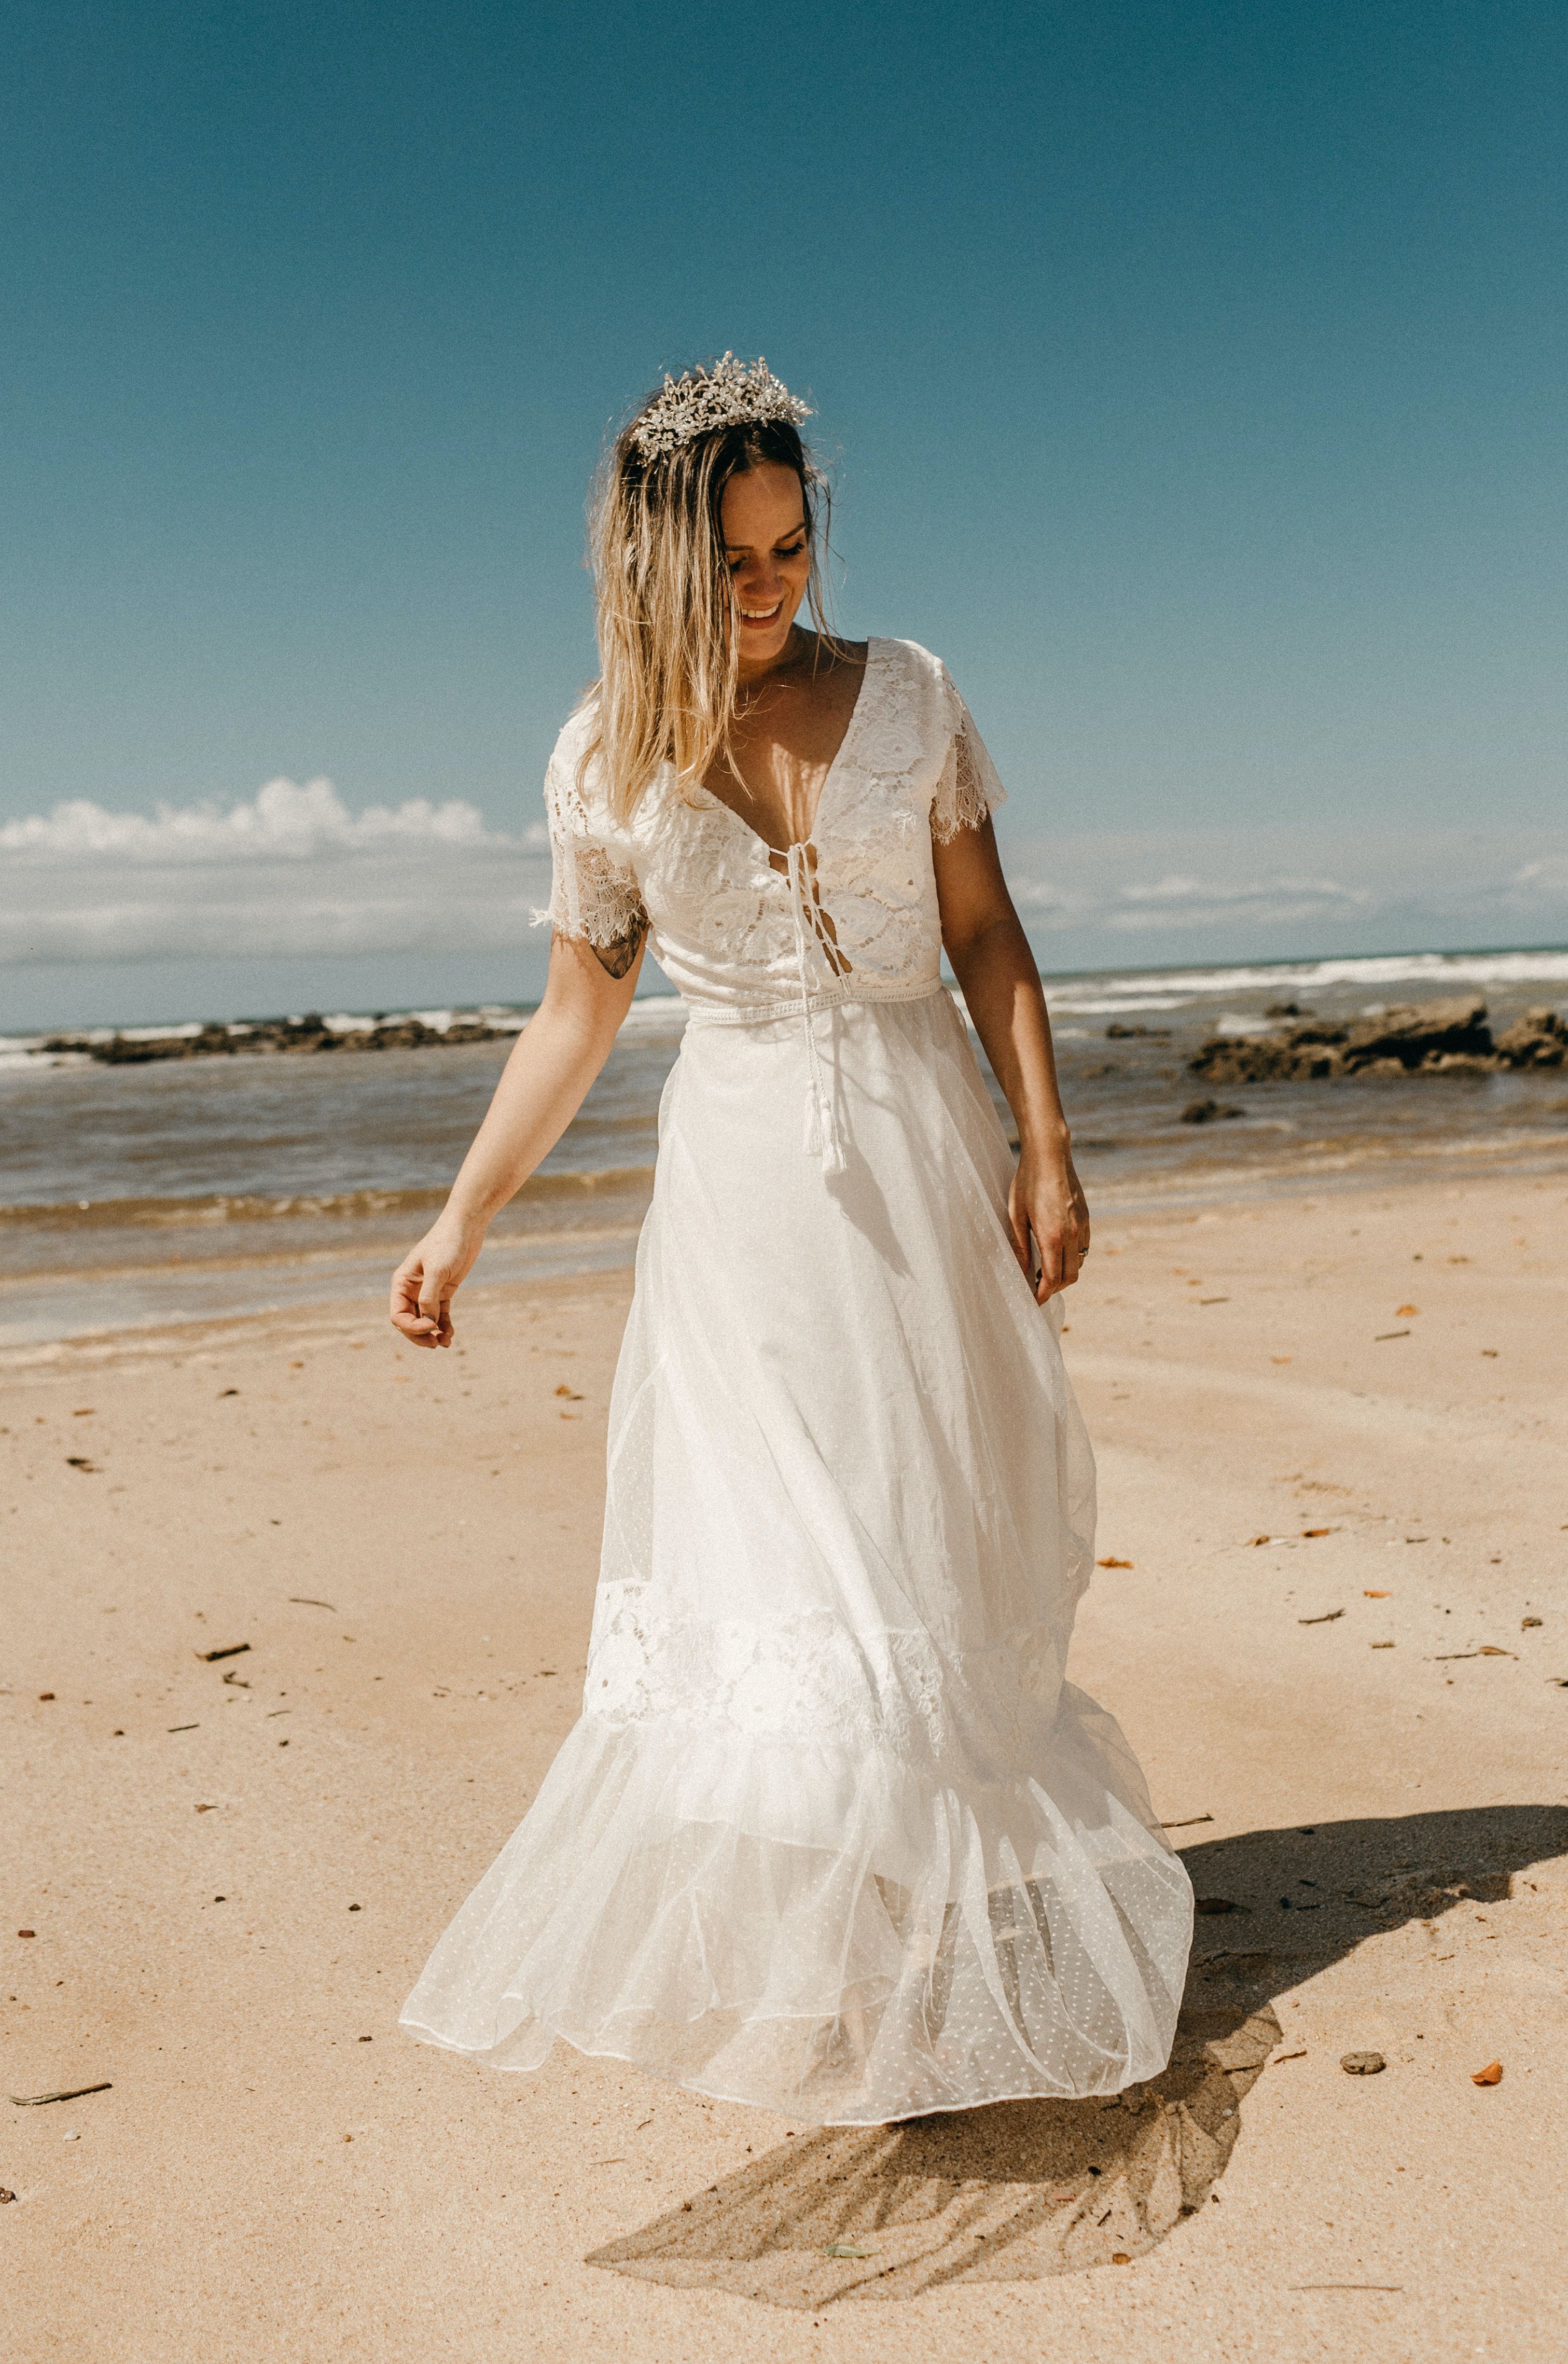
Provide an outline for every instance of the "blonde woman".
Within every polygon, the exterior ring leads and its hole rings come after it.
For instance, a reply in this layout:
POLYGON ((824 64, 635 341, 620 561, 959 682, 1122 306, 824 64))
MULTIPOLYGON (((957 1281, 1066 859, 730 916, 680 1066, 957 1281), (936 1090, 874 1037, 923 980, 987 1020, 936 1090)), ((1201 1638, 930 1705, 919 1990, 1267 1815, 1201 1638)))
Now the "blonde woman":
POLYGON ((440 1942, 403 2013, 410 2033, 507 2069, 537 2068, 557 2036, 703 2091, 823 2123, 877 2123, 1014 2097, 1110 2094, 1165 2066, 1191 1939, 1191 1892, 1114 1721, 1063 1678, 1070 1633, 1093 1560, 1093 1461, 1058 1345, 1061 1300, 1090 1246, 1037 972, 1004 885, 990 817, 1002 792, 974 723, 941 662, 911 641, 832 637, 816 597, 826 495, 798 430, 807 409, 765 367, 724 361, 665 385, 619 436, 599 493, 595 538, 601 679, 563 730, 545 781, 554 859, 550 977, 440 1219, 396 1275, 391 1318, 415 1344, 450 1344, 453 1300, 494 1218, 568 1125, 613 1043, 650 942, 689 1012, 662 1105, 656 1176, 610 1407, 603 1556, 580 1716, 521 1826, 440 1942), (1018 1128, 1015 1165, 939 965, 944 950, 1018 1128))

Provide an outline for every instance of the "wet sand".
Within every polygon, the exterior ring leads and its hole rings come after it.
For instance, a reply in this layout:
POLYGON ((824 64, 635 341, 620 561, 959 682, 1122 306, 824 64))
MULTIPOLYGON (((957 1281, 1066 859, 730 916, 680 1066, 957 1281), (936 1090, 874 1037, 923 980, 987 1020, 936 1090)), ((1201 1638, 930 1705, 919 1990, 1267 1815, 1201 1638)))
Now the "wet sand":
POLYGON ((1122 1718, 1211 1910, 1202 1913, 1178 2058, 1134 2103, 1017 2105, 895 2129, 826 2133, 693 2097, 559 2047, 537 2078, 502 2078, 402 2039, 395 2014, 434 1936, 519 1819, 576 1711, 596 1567, 605 1407, 630 1276, 538 1279, 468 1296, 454 1354, 418 1357, 357 1304, 13 1355, 0 1369, 7 1836, 0 1993, 6 2094, 112 2088, 31 2109, 0 2102, 0 2322, 10 2355, 142 2362, 367 2358, 1539 2358, 1560 2354, 1568 2158, 1568 1188, 1527 1176, 1105 1219, 1064 1342, 1101 1455, 1103 1567, 1082 1613, 1070 1672, 1122 1718), (1352 2051, 1381 2053, 1381 2074, 1346 2074, 1352 2051))

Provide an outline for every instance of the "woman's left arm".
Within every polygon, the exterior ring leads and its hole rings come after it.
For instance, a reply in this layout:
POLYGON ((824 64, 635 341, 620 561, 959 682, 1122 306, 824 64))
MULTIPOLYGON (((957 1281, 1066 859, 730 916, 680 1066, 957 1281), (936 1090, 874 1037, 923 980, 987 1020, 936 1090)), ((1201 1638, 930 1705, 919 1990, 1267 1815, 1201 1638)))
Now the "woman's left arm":
POLYGON ((1013 1111, 1019 1132, 1020 1155, 1008 1198, 1014 1253, 1040 1303, 1075 1282, 1090 1243, 1090 1213, 1072 1163, 1070 1132, 1060 1102, 1048 1016, 1036 965, 1004 881, 992 825, 988 819, 980 828, 966 828, 933 849, 944 946, 984 1050, 1013 1111))

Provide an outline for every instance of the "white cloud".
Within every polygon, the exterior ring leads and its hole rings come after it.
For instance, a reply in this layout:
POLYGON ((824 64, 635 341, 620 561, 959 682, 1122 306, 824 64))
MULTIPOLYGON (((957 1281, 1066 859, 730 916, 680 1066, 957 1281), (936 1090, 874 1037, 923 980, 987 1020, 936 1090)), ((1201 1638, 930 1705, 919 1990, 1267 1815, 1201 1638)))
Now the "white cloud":
POLYGON ((62 802, 49 814, 0 822, 0 854, 39 864, 88 864, 103 860, 179 865, 264 860, 308 861, 327 856, 431 847, 539 850, 546 842, 542 821, 518 841, 490 833, 477 807, 456 798, 436 807, 423 798, 351 813, 329 779, 319 777, 300 785, 282 776, 267 782, 253 798, 222 812, 210 801, 181 808, 160 803, 153 815, 111 812, 87 798, 62 802))
POLYGON ((225 811, 208 801, 183 808, 161 804, 152 815, 111 811, 86 798, 62 803, 50 813, 0 822, 0 963, 10 964, 515 948, 528 942, 531 909, 544 899, 548 844, 543 820, 514 838, 490 830, 477 807, 456 798, 439 805, 420 799, 351 811, 328 779, 297 783, 279 777, 225 811))
POLYGON ((1373 898, 1369 889, 1345 887, 1335 881, 1287 875, 1260 881, 1206 880, 1179 874, 1170 874, 1156 882, 1126 884, 1120 891, 1125 899, 1135 904, 1163 907, 1166 910, 1196 905, 1275 904, 1282 900, 1299 904, 1356 906, 1369 904, 1373 898))

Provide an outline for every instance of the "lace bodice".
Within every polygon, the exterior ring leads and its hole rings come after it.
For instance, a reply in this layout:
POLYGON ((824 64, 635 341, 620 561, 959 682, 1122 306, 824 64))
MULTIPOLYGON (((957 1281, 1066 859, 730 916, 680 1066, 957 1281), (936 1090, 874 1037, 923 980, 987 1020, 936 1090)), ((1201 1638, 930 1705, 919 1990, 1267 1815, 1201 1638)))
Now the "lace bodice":
POLYGON ((579 776, 592 706, 578 710, 562 730, 545 778, 554 877, 546 920, 561 933, 608 947, 645 918, 655 955, 685 999, 704 1015, 762 1016, 838 1001, 901 998, 936 987, 942 950, 931 845, 982 822, 1004 795, 992 764, 946 667, 916 643, 873 638, 850 725, 822 787, 811 842, 779 855, 734 811, 700 786, 680 793, 669 770, 655 778, 627 825, 615 822, 590 766, 579 776))

